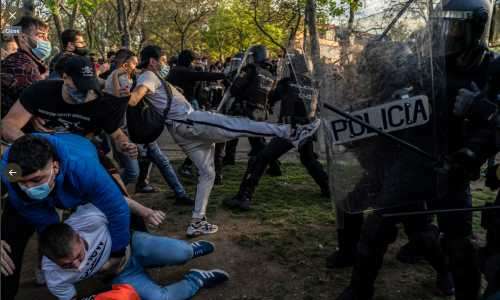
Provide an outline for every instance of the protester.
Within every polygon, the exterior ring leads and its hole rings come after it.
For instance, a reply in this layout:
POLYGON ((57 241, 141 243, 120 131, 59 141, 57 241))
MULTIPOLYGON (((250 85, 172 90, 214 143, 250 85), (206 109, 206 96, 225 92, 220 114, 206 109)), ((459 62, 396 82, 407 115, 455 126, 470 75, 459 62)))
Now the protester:
POLYGON ((47 285, 52 294, 61 300, 74 299, 77 293, 74 284, 79 281, 103 273, 111 278, 112 284, 129 284, 135 288, 142 300, 175 300, 190 299, 201 288, 214 286, 228 280, 229 276, 226 272, 219 270, 205 271, 194 269, 185 274, 182 280, 164 287, 156 284, 146 272, 147 268, 185 264, 189 260, 212 253, 216 249, 212 243, 205 241, 190 243, 165 237, 156 236, 141 232, 133 232, 127 255, 122 258, 119 264, 114 265, 109 262, 112 243, 108 228, 111 224, 103 213, 92 204, 87 204, 78 208, 65 222, 49 226, 40 236, 40 247, 44 255, 43 262, 43 267, 47 280, 47 285))
POLYGON ((206 218, 206 210, 209 196, 213 186, 215 177, 214 166, 214 142, 221 142, 243 136, 277 136, 288 139, 297 147, 308 140, 319 127, 319 121, 303 126, 299 126, 295 131, 288 125, 280 125, 254 121, 244 118, 238 118, 202 111, 195 111, 183 95, 169 84, 161 80, 158 74, 160 66, 159 60, 162 52, 160 47, 152 45, 144 48, 141 52, 141 61, 138 67, 144 70, 138 80, 137 86, 131 94, 129 105, 134 106, 146 98, 160 114, 167 110, 167 118, 165 122, 170 133, 176 142, 194 163, 198 170, 198 181, 192 220, 186 232, 188 236, 216 233, 218 229, 217 225, 209 224, 206 218))
POLYGON ((1 38, 0 59, 1 60, 3 61, 6 57, 13 53, 17 52, 18 47, 16 42, 13 36, 2 35, 1 38))
MULTIPOLYGON (((121 49, 116 54, 115 62, 118 67, 111 74, 106 81, 105 92, 118 96, 128 95, 133 85, 133 79, 135 70, 138 62, 135 54, 129 50, 125 49, 121 49)), ((161 150, 158 143, 154 142, 149 144, 140 146, 142 153, 157 166, 165 180, 175 193, 176 204, 185 205, 193 205, 194 202, 187 194, 168 158, 161 150)), ((138 161, 122 154, 118 150, 117 154, 118 158, 125 170, 122 177, 125 185, 137 181, 136 190, 142 190, 144 182, 137 182, 140 173, 140 165, 138 161)), ((149 172, 149 169, 144 171, 149 172)))
POLYGON ((48 74, 48 68, 44 61, 51 55, 51 45, 49 41, 49 25, 34 17, 24 16, 20 20, 15 26, 21 27, 21 34, 14 36, 18 46, 18 51, 10 55, 1 62, 1 91, 2 101, 1 106, 3 115, 10 109, 23 90, 35 82, 46 78, 48 74))
POLYGON ((50 72, 50 79, 61 79, 57 72, 55 72, 55 67, 62 57, 66 56, 77 55, 84 56, 88 55, 89 51, 87 47, 86 43, 84 39, 84 35, 79 31, 72 29, 68 29, 63 31, 61 35, 61 39, 63 50, 51 60, 49 68, 50 72))

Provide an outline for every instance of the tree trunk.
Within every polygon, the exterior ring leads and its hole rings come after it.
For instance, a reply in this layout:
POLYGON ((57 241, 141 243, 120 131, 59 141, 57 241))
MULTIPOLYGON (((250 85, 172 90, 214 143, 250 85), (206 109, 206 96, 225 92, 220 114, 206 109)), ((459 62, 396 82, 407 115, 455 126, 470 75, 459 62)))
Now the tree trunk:
POLYGON ((78 14, 80 2, 78 1, 76 1, 73 7, 72 13, 70 17, 69 22, 68 28, 71 29, 75 28, 74 27, 74 24, 76 20, 76 18, 78 14))
POLYGON ((58 1, 55 6, 54 10, 52 12, 53 19, 56 29, 59 42, 59 43, 61 47, 61 51, 63 51, 62 44, 61 35, 64 30, 64 25, 62 17, 60 13, 59 6, 59 1, 58 1))
POLYGON ((319 38, 316 25, 316 0, 306 0, 305 17, 307 21, 307 25, 309 34, 309 42, 311 59, 313 64, 313 76, 318 83, 320 83, 322 74, 322 65, 320 53, 320 49, 319 38))
POLYGON ((118 26, 119 30, 122 34, 121 39, 121 46, 125 48, 130 49, 130 41, 131 39, 129 27, 126 10, 125 4, 123 0, 117 0, 117 8, 118 26))
POLYGON ((35 7, 34 0, 23 0, 23 2, 22 11, 24 16, 33 16, 35 12, 35 7))

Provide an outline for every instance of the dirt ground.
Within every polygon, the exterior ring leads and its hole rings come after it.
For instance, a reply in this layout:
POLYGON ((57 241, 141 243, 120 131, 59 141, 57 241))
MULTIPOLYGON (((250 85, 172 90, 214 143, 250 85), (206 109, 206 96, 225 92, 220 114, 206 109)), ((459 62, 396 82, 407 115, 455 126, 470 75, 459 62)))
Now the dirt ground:
MULTIPOLYGON (((154 279, 163 284, 177 280, 190 268, 222 268, 231 274, 231 281, 213 289, 200 291, 193 299, 235 300, 261 300, 300 299, 308 300, 333 299, 348 285, 351 269, 329 271, 325 266, 325 258, 336 246, 335 217, 330 200, 321 198, 316 185, 297 161, 296 154, 291 154, 282 167, 284 176, 273 178, 265 175, 255 196, 254 210, 247 213, 232 212, 224 208, 221 203, 224 198, 234 195, 246 165, 244 161, 225 168, 224 185, 214 187, 208 212, 209 220, 219 225, 219 233, 202 238, 214 242, 217 248, 214 254, 194 260, 183 266, 156 269, 149 271, 154 279)), ((431 300, 444 299, 435 296, 434 284, 435 274, 427 264, 405 265, 394 259, 398 249, 406 240, 401 233, 397 243, 391 246, 376 284, 376 300, 431 300)), ((167 212, 167 222, 152 232, 185 240, 184 232, 190 219, 190 207, 173 207, 173 195, 155 169, 152 182, 161 189, 161 193, 136 195, 136 199, 147 205, 167 212)), ((31 241, 26 254, 18 300, 40 300, 53 299, 45 287, 38 287, 34 285, 35 241, 31 241)), ((90 280, 77 286, 82 295, 88 295, 107 287, 96 281, 90 280)), ((478 187, 478 198, 489 199, 493 196, 484 192, 478 187)), ((194 184, 183 180, 190 193, 194 194, 194 184)), ((178 165, 181 157, 174 156, 178 165)))

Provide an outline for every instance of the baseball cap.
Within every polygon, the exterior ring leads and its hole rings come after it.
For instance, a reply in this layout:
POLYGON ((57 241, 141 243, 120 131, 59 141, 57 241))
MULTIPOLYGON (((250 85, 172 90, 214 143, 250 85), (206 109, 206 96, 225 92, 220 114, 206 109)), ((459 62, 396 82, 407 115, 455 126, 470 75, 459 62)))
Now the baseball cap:
POLYGON ((147 67, 150 58, 155 58, 153 59, 159 60, 162 55, 162 49, 158 46, 152 45, 150 45, 143 48, 140 53, 140 62, 137 66, 137 68, 142 69, 146 67, 147 67))
POLYGON ((78 90, 81 92, 86 93, 90 90, 93 90, 99 94, 101 90, 100 85, 95 73, 93 64, 91 62, 87 57, 75 55, 69 58, 68 58, 64 66, 64 73, 71 77, 78 90))

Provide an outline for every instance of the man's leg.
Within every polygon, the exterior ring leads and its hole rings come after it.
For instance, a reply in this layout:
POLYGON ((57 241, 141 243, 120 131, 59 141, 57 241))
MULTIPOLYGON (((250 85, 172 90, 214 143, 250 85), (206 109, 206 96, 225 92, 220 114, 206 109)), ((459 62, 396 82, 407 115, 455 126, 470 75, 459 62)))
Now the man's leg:
POLYGON ((129 156, 118 151, 115 151, 115 157, 118 161, 123 170, 121 174, 121 177, 125 185, 127 185, 132 183, 136 184, 139 176, 140 169, 139 168, 139 163, 137 159, 133 159, 129 157, 129 156))
POLYGON ((396 224, 397 220, 384 218, 377 214, 371 214, 366 218, 358 246, 358 255, 352 273, 351 284, 337 300, 368 300, 372 299, 374 292, 374 282, 383 263, 383 258, 387 250, 388 245, 395 241, 397 234, 397 229, 396 224))
POLYGON ((16 210, 9 204, 8 199, 4 199, 5 205, 2 215, 1 222, 1 239, 8 243, 11 249, 10 256, 15 266, 14 274, 7 276, 1 275, 1 299, 10 300, 14 300, 19 288, 20 278, 24 253, 27 243, 35 231, 35 228, 28 221, 18 214, 16 210))
POLYGON ((237 138, 226 142, 225 153, 224 159, 223 162, 224 165, 234 165, 235 163, 236 155, 236 151, 239 139, 237 138))
POLYGON ((353 214, 345 212, 340 209, 337 209, 337 219, 338 223, 337 234, 337 249, 331 255, 327 257, 326 262, 327 267, 332 269, 350 267, 354 264, 357 253, 358 245, 364 220, 364 216, 363 213, 357 213, 353 214))
POLYGON ((403 223, 405 228, 405 231, 411 244, 415 246, 415 251, 422 254, 423 256, 435 270, 437 272, 436 287, 440 293, 446 296, 450 296, 454 294, 454 287, 452 277, 447 262, 446 258, 440 244, 440 233, 438 228, 430 222, 428 216, 411 216, 404 219, 403 223))
POLYGON ((328 179, 328 175, 327 175, 318 159, 317 155, 314 152, 313 141, 308 141, 302 145, 302 146, 299 150, 301 163, 304 165, 308 172, 318 185, 321 190, 321 194, 324 196, 329 197, 330 193, 328 179))
POLYGON ((171 164, 168 158, 161 150, 157 142, 156 142, 146 145, 146 147, 148 156, 156 166, 157 166, 165 180, 169 186, 175 193, 176 201, 180 204, 184 204, 193 205, 192 200, 187 197, 187 194, 182 184, 179 180, 172 165, 171 164))
MULTIPOLYGON (((484 211, 482 217, 482 226, 487 230, 486 241, 486 246, 481 251, 482 257, 483 273, 488 284, 483 297, 485 299, 499 299, 494 296, 497 292, 500 297, 500 218, 500 213, 497 209, 492 211, 484 211)), ((494 205, 500 205, 500 191, 497 195, 496 200, 494 205)))
POLYGON ((225 147, 225 143, 217 143, 215 146, 214 163, 216 175, 215 183, 216 185, 220 185, 222 184, 223 176, 223 163, 225 147))
POLYGON ((210 194, 214 184, 215 176, 214 158, 215 146, 214 144, 198 144, 194 147, 187 151, 185 151, 196 167, 198 171, 198 180, 195 198, 195 205, 192 216, 192 221, 188 228, 187 233, 188 236, 194 236, 204 234, 216 233, 218 229, 216 225, 211 224, 206 221, 206 211, 210 194))
POLYGON ((224 202, 227 206, 247 210, 249 209, 252 196, 266 168, 270 162, 274 161, 294 147, 288 140, 277 138, 273 138, 261 152, 255 157, 250 157, 248 164, 247 169, 242 180, 238 194, 232 198, 226 199, 224 202))
MULTIPOLYGON (((449 260, 449 264, 455 286, 455 300, 478 300, 481 281, 481 275, 478 260, 478 253, 476 246, 472 240, 472 213, 453 213, 449 214, 438 215, 439 228, 443 232, 442 247, 449 260)), ((446 203, 443 204, 445 208, 461 208, 470 206, 470 191, 468 182, 457 180, 450 182, 446 203)))

